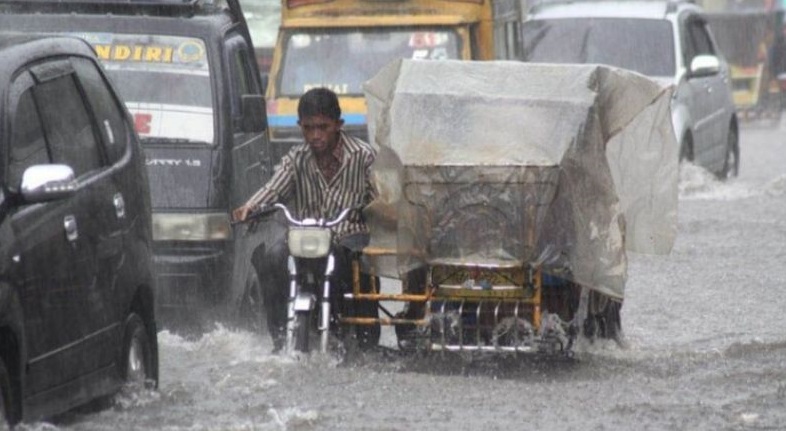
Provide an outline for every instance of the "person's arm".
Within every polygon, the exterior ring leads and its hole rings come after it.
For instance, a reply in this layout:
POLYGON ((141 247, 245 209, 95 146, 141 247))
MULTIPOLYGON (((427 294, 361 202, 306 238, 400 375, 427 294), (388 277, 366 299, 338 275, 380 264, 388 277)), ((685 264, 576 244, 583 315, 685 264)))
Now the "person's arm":
POLYGON ((253 210, 263 205, 271 205, 277 202, 287 200, 290 196, 294 188, 295 169, 293 160, 290 153, 282 158, 281 162, 276 167, 270 180, 253 195, 241 206, 235 209, 232 214, 235 221, 244 221, 253 210))

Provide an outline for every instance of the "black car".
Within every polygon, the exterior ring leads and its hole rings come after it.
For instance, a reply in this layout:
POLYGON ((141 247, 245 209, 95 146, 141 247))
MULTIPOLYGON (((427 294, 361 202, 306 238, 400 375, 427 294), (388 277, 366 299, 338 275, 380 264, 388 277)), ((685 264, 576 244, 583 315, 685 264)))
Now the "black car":
POLYGON ((272 161, 263 159, 267 150, 266 117, 262 87, 247 26, 236 1, 210 2, 191 0, 27 0, 6 0, 0 7, 0 27, 28 31, 44 31, 72 34, 87 40, 95 49, 133 116, 145 152, 152 193, 154 256, 158 280, 157 303, 162 324, 177 328, 181 317, 210 321, 229 304, 237 304, 245 291, 258 292, 257 275, 246 259, 234 258, 248 255, 255 237, 238 234, 230 225, 230 213, 263 184, 272 171, 272 161))
POLYGON ((152 223, 148 182, 141 148, 130 117, 88 44, 74 37, 49 37, 15 33, 0 33, 0 113, 4 131, 0 136, 0 403, 3 418, 10 423, 48 417, 116 391, 128 380, 155 386, 158 379, 158 361, 152 256, 152 223))

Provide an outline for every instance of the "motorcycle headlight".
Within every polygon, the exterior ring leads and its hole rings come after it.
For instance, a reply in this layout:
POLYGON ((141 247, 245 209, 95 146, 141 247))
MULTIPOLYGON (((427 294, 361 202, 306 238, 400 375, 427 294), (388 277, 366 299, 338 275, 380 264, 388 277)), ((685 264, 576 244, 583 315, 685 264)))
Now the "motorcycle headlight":
POLYGON ((176 213, 154 213, 152 217, 153 221, 153 239, 159 241, 195 241, 218 240, 228 240, 231 236, 231 229, 229 213, 206 213, 198 214, 176 213))
POLYGON ((288 234, 288 243, 290 254, 296 257, 309 258, 314 258, 326 256, 329 252, 331 240, 331 231, 327 228, 299 227, 291 227, 288 234))

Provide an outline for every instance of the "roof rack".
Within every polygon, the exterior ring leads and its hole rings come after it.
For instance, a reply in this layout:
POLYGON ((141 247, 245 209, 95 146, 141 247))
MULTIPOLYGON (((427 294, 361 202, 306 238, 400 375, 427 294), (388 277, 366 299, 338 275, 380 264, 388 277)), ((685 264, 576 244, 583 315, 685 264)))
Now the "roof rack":
POLYGON ((126 15, 136 15, 140 14, 153 15, 167 15, 188 16, 208 12, 214 12, 220 8, 217 3, 221 0, 1 0, 0 5, 0 10, 11 10, 17 12, 68 12, 91 13, 110 13, 126 15))
POLYGON ((697 3, 693 0, 669 0, 667 4, 666 14, 667 13, 673 13, 677 11, 678 5, 683 4, 695 4, 697 3))
MULTIPOLYGON (((0 0, 0 13, 6 12, 19 13, 72 13, 95 14, 140 15, 179 17, 189 17, 197 15, 208 15, 220 13, 227 13, 233 22, 241 23, 241 33, 249 46, 253 46, 252 40, 239 0, 0 0)), ((252 66, 257 67, 255 61, 252 66)))
MULTIPOLYGON (((544 8, 554 5, 566 5, 574 3, 578 1, 583 2, 587 0, 534 0, 527 13, 535 13, 544 8)), ((666 4, 666 13, 675 12, 679 4, 697 4, 695 0, 630 0, 633 1, 647 1, 660 2, 666 4)), ((619 1, 617 0, 588 0, 600 3, 607 1, 619 1)))

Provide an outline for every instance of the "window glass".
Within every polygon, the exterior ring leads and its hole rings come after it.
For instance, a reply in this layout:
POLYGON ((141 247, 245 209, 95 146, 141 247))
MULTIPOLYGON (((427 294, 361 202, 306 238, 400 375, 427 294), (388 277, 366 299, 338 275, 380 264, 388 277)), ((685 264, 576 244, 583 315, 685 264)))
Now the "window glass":
POLYGON ((76 176, 80 176, 101 166, 99 149, 96 140, 96 133, 76 84, 73 74, 68 74, 39 84, 35 87, 34 94, 44 125, 44 129, 50 145, 50 149, 53 162, 66 164, 72 167, 76 176))
POLYGON ((31 92, 28 88, 20 97, 13 120, 12 129, 12 139, 9 153, 8 170, 6 177, 7 183, 13 190, 18 190, 25 169, 35 164, 46 164, 51 162, 47 149, 40 119, 31 92))
POLYGON ((102 139, 105 151, 111 163, 114 163, 122 157, 126 150, 128 143, 128 132, 125 114, 109 89, 108 84, 99 71, 96 64, 87 59, 75 59, 72 62, 92 108, 102 139))
POLYGON ((280 74, 280 91, 282 96, 298 97, 313 87, 326 86, 340 95, 363 95, 362 83, 371 78, 382 68, 393 60, 401 58, 424 60, 458 59, 460 54, 460 42, 456 31, 439 29, 411 29, 381 28, 375 29, 365 28, 336 31, 320 31, 308 32, 300 30, 287 33, 284 37, 284 57, 280 74))
POLYGON ((253 43, 255 47, 271 48, 275 46, 278 31, 281 19, 281 0, 240 0, 241 7, 250 32, 253 43))
POLYGON ((689 29, 690 35, 694 49, 694 53, 697 55, 712 55, 714 54, 710 40, 703 23, 700 21, 692 21, 689 25, 689 29))
POLYGON ((232 111, 233 117, 238 118, 241 114, 241 96, 245 94, 259 94, 259 92, 253 90, 253 85, 251 79, 251 73, 249 59, 250 58, 244 41, 239 35, 228 40, 228 54, 230 58, 230 70, 231 76, 230 81, 232 88, 232 111))
POLYGON ((89 33, 75 34, 91 43, 134 119, 134 126, 143 142, 202 143, 211 145, 215 142, 212 85, 206 44, 198 38, 142 34, 89 33))
POLYGON ((524 47, 524 60, 531 62, 556 63, 599 63, 633 70, 648 76, 674 76, 676 67, 672 25, 668 20, 660 19, 573 18, 569 19, 535 20, 525 22, 522 29, 524 47))

